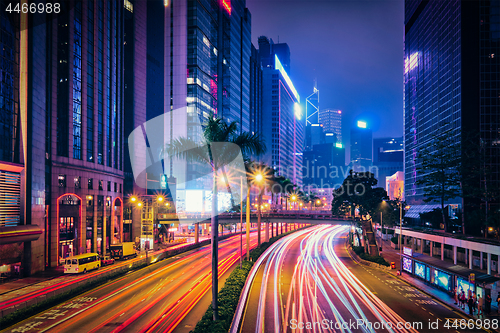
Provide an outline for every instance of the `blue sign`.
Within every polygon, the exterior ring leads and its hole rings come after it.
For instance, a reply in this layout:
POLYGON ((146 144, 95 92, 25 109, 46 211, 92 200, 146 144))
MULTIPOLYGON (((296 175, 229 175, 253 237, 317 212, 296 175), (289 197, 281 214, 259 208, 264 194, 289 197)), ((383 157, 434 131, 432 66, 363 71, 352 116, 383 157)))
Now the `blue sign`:
POLYGON ((415 272, 414 274, 423 279, 425 279, 425 265, 422 264, 418 262, 415 262, 415 272))
POLYGON ((434 270, 434 283, 440 287, 446 290, 449 290, 450 288, 450 275, 438 270, 434 270))
POLYGON ((473 285, 468 282, 468 281, 461 278, 457 278, 457 293, 461 294, 462 290, 465 294, 467 298, 469 294, 469 290, 473 291, 473 285))

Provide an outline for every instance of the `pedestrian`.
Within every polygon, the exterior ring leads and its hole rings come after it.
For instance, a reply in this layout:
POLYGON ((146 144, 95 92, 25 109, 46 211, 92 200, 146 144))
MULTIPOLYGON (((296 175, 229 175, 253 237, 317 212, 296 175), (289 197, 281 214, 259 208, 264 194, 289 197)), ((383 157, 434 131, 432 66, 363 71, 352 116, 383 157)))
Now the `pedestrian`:
POLYGON ((466 296, 464 291, 462 291, 461 300, 462 309, 465 309, 466 303, 466 296))
POLYGON ((480 294, 477 298, 478 315, 478 316, 483 314, 483 296, 482 298, 480 294))
POLYGON ((497 313, 499 312, 500 306, 500 293, 498 293, 497 300, 497 313))
POLYGON ((457 287, 456 289, 455 287, 453 295, 454 299, 454 304, 457 305, 458 301, 457 287))
POLYGON ((491 311, 491 307, 492 299, 490 294, 488 294, 487 296, 486 294, 485 303, 485 310, 486 314, 488 314, 489 315, 491 311))
POLYGON ((472 294, 473 302, 473 307, 474 313, 477 309, 477 297, 476 293, 473 292, 472 294))
POLYGON ((470 296, 467 303, 469 308, 469 311, 470 315, 474 315, 473 314, 474 301, 472 297, 470 296))

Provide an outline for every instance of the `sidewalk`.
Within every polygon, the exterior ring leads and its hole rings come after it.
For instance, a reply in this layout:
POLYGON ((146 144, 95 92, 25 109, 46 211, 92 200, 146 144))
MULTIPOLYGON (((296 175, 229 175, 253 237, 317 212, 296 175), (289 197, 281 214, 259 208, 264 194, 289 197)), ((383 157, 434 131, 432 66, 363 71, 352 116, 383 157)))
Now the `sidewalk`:
MULTIPOLYGON (((476 311, 473 316, 470 316, 467 305, 464 310, 456 304, 451 294, 435 287, 428 283, 405 272, 400 276, 396 274, 396 271, 400 270, 400 255, 399 251, 391 247, 390 241, 383 241, 382 249, 381 255, 389 262, 395 262, 396 266, 396 270, 388 271, 391 274, 413 286, 432 297, 439 300, 456 311, 464 314, 469 317, 476 319, 481 318, 483 319, 488 318, 492 319, 495 318, 499 319, 500 315, 497 311, 498 307, 496 303, 496 299, 494 299, 491 305, 491 314, 478 316, 476 311)), ((380 244, 381 239, 377 237, 377 241, 380 244)))

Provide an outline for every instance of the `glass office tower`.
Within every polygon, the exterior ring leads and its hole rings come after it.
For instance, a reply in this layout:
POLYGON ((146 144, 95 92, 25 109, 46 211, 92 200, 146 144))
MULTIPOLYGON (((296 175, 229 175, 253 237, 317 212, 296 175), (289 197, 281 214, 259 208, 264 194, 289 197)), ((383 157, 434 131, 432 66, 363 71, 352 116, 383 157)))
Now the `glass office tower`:
MULTIPOLYGON (((500 76, 498 54, 500 37, 499 1, 431 1, 405 0, 404 104, 405 176, 405 190, 406 200, 411 204, 422 204, 424 188, 416 183, 420 178, 418 153, 421 148, 427 145, 434 136, 449 130, 454 144, 464 149, 463 141, 475 134, 481 139, 476 142, 483 147, 487 160, 491 167, 491 180, 498 185, 499 180, 500 132, 499 90, 500 76)), ((460 203, 462 199, 458 198, 453 202, 460 203)))

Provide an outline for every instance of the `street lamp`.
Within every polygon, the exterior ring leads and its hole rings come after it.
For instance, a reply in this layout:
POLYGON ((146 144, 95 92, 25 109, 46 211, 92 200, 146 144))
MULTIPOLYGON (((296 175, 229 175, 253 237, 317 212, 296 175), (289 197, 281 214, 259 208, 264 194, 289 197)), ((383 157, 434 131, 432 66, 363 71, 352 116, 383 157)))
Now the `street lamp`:
MULTIPOLYGON (((259 187, 259 191, 257 207, 257 213, 258 220, 257 222, 258 244, 260 247, 261 241, 261 216, 262 196, 262 192, 261 188, 264 184, 265 180, 265 178, 262 171, 260 170, 256 170, 253 174, 253 183, 257 184, 259 187)), ((266 241, 270 240, 269 239, 269 231, 268 226, 267 224, 265 236, 266 234, 266 241)))
POLYGON ((402 275, 403 271, 403 264, 402 241, 402 203, 400 200, 399 204, 400 212, 400 233, 399 238, 400 256, 400 275, 402 275))

